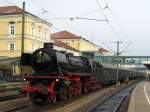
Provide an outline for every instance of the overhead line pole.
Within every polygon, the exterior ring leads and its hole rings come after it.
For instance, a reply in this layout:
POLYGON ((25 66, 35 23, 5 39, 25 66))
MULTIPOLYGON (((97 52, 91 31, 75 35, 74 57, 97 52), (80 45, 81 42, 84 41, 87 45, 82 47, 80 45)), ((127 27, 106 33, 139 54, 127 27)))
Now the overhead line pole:
POLYGON ((21 54, 24 53, 24 34, 25 30, 24 32, 25 28, 25 2, 23 2, 22 9, 23 10, 22 15, 22 33, 21 46, 21 54))
MULTIPOLYGON (((24 53, 24 34, 25 30, 24 32, 25 28, 25 2, 23 2, 22 7, 22 32, 21 45, 21 54, 24 53)), ((23 74, 23 68, 21 66, 21 74, 23 74)))
POLYGON ((116 84, 118 87, 119 83, 119 59, 120 51, 119 47, 120 49, 120 44, 124 42, 119 41, 115 41, 117 42, 113 42, 117 44, 117 53, 116 51, 117 59, 117 65, 116 78, 116 84))

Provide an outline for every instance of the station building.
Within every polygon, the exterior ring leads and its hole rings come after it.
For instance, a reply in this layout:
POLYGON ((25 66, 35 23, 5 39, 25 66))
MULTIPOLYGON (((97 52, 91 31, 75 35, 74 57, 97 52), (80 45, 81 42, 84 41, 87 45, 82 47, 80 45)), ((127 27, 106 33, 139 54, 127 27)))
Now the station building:
POLYGON ((67 44, 64 43, 60 41, 54 40, 54 49, 59 50, 57 51, 62 51, 66 52, 71 53, 76 56, 80 56, 81 55, 80 51, 79 51, 76 49, 72 47, 67 44))
POLYGON ((99 53, 103 56, 112 56, 112 53, 108 50, 102 47, 101 46, 98 50, 99 53))
POLYGON ((98 50, 98 46, 88 40, 85 40, 87 39, 80 37, 82 36, 78 36, 68 31, 61 31, 59 32, 53 33, 51 36, 52 40, 55 40, 60 41, 76 49, 81 52, 84 51, 96 51, 98 50))
MULTIPOLYGON (((1 45, 0 50, 0 56, 16 57, 21 55, 21 47, 22 29, 22 16, 23 10, 20 8, 16 6, 8 6, 4 7, 0 7, 0 41, 1 45)), ((26 11, 25 12, 25 22, 24 29, 25 27, 24 44, 24 51, 27 52, 32 52, 36 49, 42 47, 44 42, 51 42, 50 37, 52 24, 30 13, 26 11)))

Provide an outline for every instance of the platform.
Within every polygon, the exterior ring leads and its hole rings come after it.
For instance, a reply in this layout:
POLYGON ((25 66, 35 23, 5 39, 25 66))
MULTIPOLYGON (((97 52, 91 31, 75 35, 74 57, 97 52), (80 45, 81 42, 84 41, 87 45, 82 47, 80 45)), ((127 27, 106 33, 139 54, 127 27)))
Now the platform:
POLYGON ((146 81, 142 81, 144 82, 140 82, 133 91, 131 97, 128 109, 128 112, 150 112, 150 82, 146 81))

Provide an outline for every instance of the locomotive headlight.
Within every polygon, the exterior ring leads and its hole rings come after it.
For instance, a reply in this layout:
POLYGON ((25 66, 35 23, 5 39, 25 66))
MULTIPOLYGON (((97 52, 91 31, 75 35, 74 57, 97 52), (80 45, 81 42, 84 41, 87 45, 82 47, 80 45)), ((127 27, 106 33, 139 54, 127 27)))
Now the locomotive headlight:
POLYGON ((56 82, 60 81, 58 80, 60 79, 56 79, 56 82))
POLYGON ((23 80, 26 81, 25 77, 23 80))

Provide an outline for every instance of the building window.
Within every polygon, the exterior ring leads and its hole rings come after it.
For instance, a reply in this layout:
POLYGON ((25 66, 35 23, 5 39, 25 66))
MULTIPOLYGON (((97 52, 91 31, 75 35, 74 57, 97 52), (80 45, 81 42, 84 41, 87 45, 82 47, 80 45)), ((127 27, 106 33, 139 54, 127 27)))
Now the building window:
POLYGON ((10 22, 9 27, 9 35, 14 35, 15 33, 15 23, 14 22, 10 22))
POLYGON ((35 29, 36 28, 32 27, 31 35, 34 36, 35 34, 35 29))
POLYGON ((9 43, 9 50, 14 51, 15 49, 15 44, 13 43, 9 43))
POLYGON ((40 39, 42 37, 42 33, 40 28, 39 30, 39 35, 40 39))
POLYGON ((50 39, 48 35, 48 31, 46 29, 44 34, 45 38, 46 41, 50 41, 50 39))

